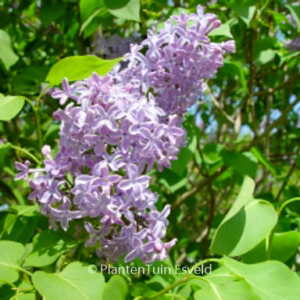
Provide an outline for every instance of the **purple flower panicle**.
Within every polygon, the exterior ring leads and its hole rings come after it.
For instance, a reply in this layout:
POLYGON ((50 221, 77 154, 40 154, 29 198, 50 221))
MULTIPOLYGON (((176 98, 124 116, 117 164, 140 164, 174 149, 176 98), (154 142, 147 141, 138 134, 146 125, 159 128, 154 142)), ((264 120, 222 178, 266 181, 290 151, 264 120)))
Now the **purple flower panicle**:
POLYGON ((222 43, 211 43, 207 33, 220 26, 220 21, 212 14, 203 14, 203 8, 199 6, 196 14, 175 16, 166 23, 166 28, 160 31, 150 30, 147 39, 140 45, 131 45, 131 52, 126 55, 127 67, 122 69, 118 66, 104 78, 95 73, 88 79, 69 84, 67 79, 63 79, 63 90, 57 89, 53 92, 52 97, 59 100, 61 105, 67 103, 66 107, 55 112, 54 119, 60 122, 60 141, 58 154, 52 159, 50 146, 44 146, 42 152, 45 157, 43 169, 30 169, 28 161, 24 164, 16 163, 16 167, 20 172, 15 179, 27 179, 29 173, 36 173, 30 181, 31 191, 29 199, 35 199, 40 203, 42 213, 49 216, 51 227, 55 229, 58 224, 66 231, 71 220, 86 219, 85 228, 90 236, 85 245, 96 247, 98 256, 109 261, 114 262, 124 256, 127 263, 139 256, 145 263, 168 257, 168 250, 176 243, 176 239, 163 243, 168 224, 167 218, 170 213, 169 204, 159 213, 155 205, 158 200, 158 195, 149 189, 151 177, 144 175, 157 164, 159 171, 171 167, 171 160, 176 160, 180 148, 185 142, 185 132, 182 126, 182 121, 187 108, 194 104, 202 94, 205 80, 214 76, 218 67, 223 66, 223 56, 226 51, 233 52, 235 47, 233 41, 222 43), (145 55, 140 51, 146 49, 145 55))

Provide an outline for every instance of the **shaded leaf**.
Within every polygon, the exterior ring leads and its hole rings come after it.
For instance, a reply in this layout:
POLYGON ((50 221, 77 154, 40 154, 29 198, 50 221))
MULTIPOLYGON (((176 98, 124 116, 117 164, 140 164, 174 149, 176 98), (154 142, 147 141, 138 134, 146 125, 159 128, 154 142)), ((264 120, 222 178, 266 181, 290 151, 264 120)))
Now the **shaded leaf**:
POLYGON ((252 150, 251 151, 262 164, 275 176, 276 176, 276 172, 275 168, 271 162, 269 162, 267 158, 260 152, 258 148, 254 147, 250 149, 252 150))
POLYGON ((259 200, 255 200, 252 196, 254 187, 254 183, 251 179, 246 177, 239 195, 236 201, 233 205, 231 209, 217 229, 212 242, 211 251, 216 254, 223 254, 233 256, 237 256, 246 253, 252 249, 268 236, 276 224, 278 216, 272 205, 259 200))
POLYGON ((4 165, 6 155, 7 155, 11 148, 11 144, 9 143, 5 143, 7 144, 0 144, 0 174, 2 170, 4 165))
POLYGON ((56 261, 59 256, 68 250, 76 246, 80 242, 72 239, 63 232, 61 230, 57 231, 50 230, 46 230, 36 235, 33 240, 33 249, 25 261, 26 265, 38 267, 45 266, 49 265, 56 261))
POLYGON ((300 242, 300 236, 299 232, 293 231, 288 231, 290 232, 279 233, 275 233, 273 237, 271 248, 271 259, 278 260, 284 262, 285 262, 293 256, 298 250, 298 249, 300 242))
POLYGON ((67 8, 67 5, 61 1, 57 1, 51 0, 53 1, 46 0, 42 0, 41 3, 40 16, 41 22, 42 20, 43 25, 48 26, 51 22, 55 21, 62 16, 63 16, 67 8))
POLYGON ((255 156, 250 152, 237 153, 235 152, 230 152, 224 149, 221 153, 224 163, 226 166, 231 167, 241 175, 244 176, 249 176, 253 178, 255 178, 257 170, 258 164, 258 162, 255 156))
POLYGON ((231 6, 232 8, 236 13, 246 24, 248 26, 250 25, 250 21, 251 21, 254 15, 256 7, 255 8, 255 3, 251 2, 246 3, 242 3, 236 2, 238 3, 235 3, 231 6))

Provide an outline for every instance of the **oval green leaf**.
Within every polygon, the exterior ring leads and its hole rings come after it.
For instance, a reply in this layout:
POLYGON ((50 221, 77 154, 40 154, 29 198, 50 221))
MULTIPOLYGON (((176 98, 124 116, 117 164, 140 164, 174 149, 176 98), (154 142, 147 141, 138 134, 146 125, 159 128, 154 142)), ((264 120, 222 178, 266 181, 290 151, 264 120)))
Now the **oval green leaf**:
POLYGON ((126 281, 123 277, 119 275, 114 275, 109 281, 106 285, 103 292, 103 299, 108 300, 117 300, 115 299, 121 300, 125 300, 128 293, 128 286, 126 281))
POLYGON ((252 195, 254 190, 254 182, 250 177, 245 177, 241 190, 236 200, 220 225, 217 229, 212 242, 211 251, 216 254, 223 254, 231 256, 238 256, 248 252, 265 239, 277 223, 278 216, 273 206, 261 200, 255 200, 252 195))
POLYGON ((105 284, 103 275, 99 273, 92 274, 88 270, 88 266, 80 262, 73 262, 66 267, 62 272, 52 274, 40 271, 34 273, 32 279, 34 286, 43 297, 48 300, 55 300, 59 299, 70 300, 97 300, 106 299, 102 297, 103 291, 105 284))
POLYGON ((115 1, 104 1, 106 2, 110 2, 109 7, 106 5, 109 10, 110 13, 115 16, 122 19, 135 21, 140 22, 140 0, 131 0, 127 1, 128 3, 124 6, 116 9, 111 7, 118 7, 126 2, 122 1, 118 0, 118 1, 117 5, 111 3, 114 2, 115 4, 115 1))
POLYGON ((24 253, 25 249, 23 245, 19 243, 11 241, 0 241, 0 280, 13 283, 13 282, 17 281, 19 277, 19 272, 17 271, 21 268, 20 267, 19 263, 24 253))
POLYGON ((57 260, 60 255, 77 245, 79 241, 74 240, 72 239, 61 231, 45 230, 35 236, 33 240, 33 251, 29 255, 25 261, 26 265, 38 267, 46 266, 52 264, 57 260))
POLYGON ((279 233, 275 233, 273 237, 271 248, 271 259, 278 260, 284 262, 291 258, 297 251, 300 243, 300 236, 299 232, 293 231, 288 231, 290 232, 279 233))
POLYGON ((223 254, 231 256, 238 256, 248 252, 257 245, 264 239, 265 239, 277 223, 277 214, 274 208, 264 202, 255 200, 243 208, 235 215, 230 219, 224 223, 218 228, 211 247, 211 251, 216 254, 223 254))
POLYGON ((0 121, 8 121, 12 119, 20 112, 24 105, 25 101, 24 97, 20 96, 5 96, 2 94, 0 94, 0 121))
POLYGON ((17 62, 19 58, 18 57, 14 52, 12 48, 12 45, 10 37, 6 31, 0 30, 0 59, 6 70, 10 70, 8 69, 17 62))
POLYGON ((201 289, 196 292, 194 296, 194 300, 205 300, 203 299, 212 300, 261 300, 253 291, 250 286, 246 281, 242 279, 238 279, 234 276, 227 270, 224 267, 221 273, 221 269, 219 269, 210 275, 205 276, 206 282, 201 283, 201 289))
POLYGON ((95 56, 74 56, 65 58, 56 63, 50 70, 47 76, 46 81, 48 81, 51 86, 58 85, 61 83, 63 78, 66 77, 70 81, 82 80, 92 75, 93 71, 101 75, 105 75, 122 59, 104 60, 99 58, 95 56))
POLYGON ((298 275, 290 270, 287 266, 280 262, 274 261, 269 261, 257 264, 249 265, 244 264, 225 256, 222 261, 231 272, 236 275, 243 278, 249 284, 256 295, 262 300, 294 300, 299 299, 300 291, 300 279, 298 275))

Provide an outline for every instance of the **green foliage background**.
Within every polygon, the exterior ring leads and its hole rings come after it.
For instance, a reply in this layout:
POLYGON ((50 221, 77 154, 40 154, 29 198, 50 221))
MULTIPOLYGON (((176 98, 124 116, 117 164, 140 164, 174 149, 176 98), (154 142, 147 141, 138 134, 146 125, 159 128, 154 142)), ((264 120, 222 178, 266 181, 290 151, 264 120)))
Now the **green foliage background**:
MULTIPOLYGON (((226 1, 176 0, 172 1, 126 0, 38 0, 0 0, 0 199, 1 203, 0 222, 0 300, 12 299, 29 300, 37 299, 94 300, 152 299, 239 300, 300 300, 300 256, 299 252, 300 234, 300 170, 300 117, 299 52, 286 50, 286 41, 298 37, 300 30, 300 2, 274 0, 256 1, 226 1), (52 114, 59 104, 44 93, 47 88, 58 85, 64 76, 74 81, 88 76, 94 71, 105 75, 118 60, 100 60, 108 57, 83 56, 93 53, 94 32, 104 36, 119 35, 123 38, 138 35, 141 40, 155 21, 161 26, 169 16, 183 12, 194 12, 198 4, 204 5, 207 12, 216 13, 223 25, 211 35, 211 40, 220 41, 230 38, 236 40, 237 50, 235 54, 227 55, 224 67, 219 69, 217 76, 208 82, 208 91, 186 118, 185 124, 188 134, 188 143, 170 169, 160 173, 155 171, 150 175, 154 178, 152 188, 160 194, 159 206, 169 202, 172 206, 168 236, 179 240, 171 251, 169 260, 156 262, 152 266, 168 265, 172 270, 171 275, 113 275, 89 272, 87 266, 97 264, 97 259, 93 252, 83 246, 85 242, 76 238, 76 223, 66 232, 48 230, 48 220, 39 213, 39 208, 26 200, 30 189, 27 182, 14 182, 14 161, 29 159, 36 165, 41 158, 41 146, 46 143, 57 149, 59 125, 53 121, 52 114), (175 273, 175 264, 188 267, 212 264, 214 272, 206 277, 175 273), (298 28, 292 27, 286 17, 291 12, 298 28)), ((143 266, 137 259, 130 266, 143 266)), ((120 262, 115 266, 125 266, 120 262)))

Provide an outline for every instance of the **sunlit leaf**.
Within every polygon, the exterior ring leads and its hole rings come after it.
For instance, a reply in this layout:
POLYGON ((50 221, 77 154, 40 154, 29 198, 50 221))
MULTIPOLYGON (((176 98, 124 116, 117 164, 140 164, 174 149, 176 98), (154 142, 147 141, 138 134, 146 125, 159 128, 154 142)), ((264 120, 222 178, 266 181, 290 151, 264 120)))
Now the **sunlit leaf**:
MULTIPOLYGON (((19 58, 18 57, 14 52, 12 46, 11 39, 7 32, 3 31, 5 30, 0 30, 0 60, 7 70, 9 70, 11 66, 12 66, 17 62, 19 58)), ((1 112, 1 107, 0 110, 1 112)))
POLYGON ((106 75, 121 59, 108 60, 104 60, 99 58, 95 56, 89 56, 74 56, 65 58, 56 63, 50 70, 47 76, 46 81, 48 81, 50 85, 57 85, 61 83, 63 78, 66 77, 70 81, 74 81, 84 79, 92 75, 93 71, 101 75, 106 75))
POLYGON ((25 102, 24 97, 20 96, 5 96, 1 94, 0 95, 0 121, 8 121, 12 119, 21 111, 23 107, 25 102))
POLYGON ((19 276, 19 272, 20 266, 19 264, 25 249, 23 245, 19 243, 10 241, 0 241, 0 280, 8 282, 14 282, 18 280, 19 276))
POLYGON ((73 262, 66 266, 62 272, 53 274, 40 271, 34 272, 32 279, 34 286, 43 297, 48 300, 55 300, 63 298, 65 300, 95 300, 108 299, 102 297, 103 289, 105 284, 103 275, 99 273, 89 273, 88 266, 80 262, 73 262))

